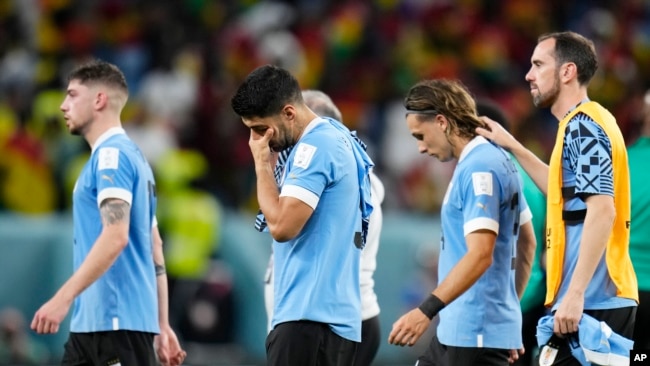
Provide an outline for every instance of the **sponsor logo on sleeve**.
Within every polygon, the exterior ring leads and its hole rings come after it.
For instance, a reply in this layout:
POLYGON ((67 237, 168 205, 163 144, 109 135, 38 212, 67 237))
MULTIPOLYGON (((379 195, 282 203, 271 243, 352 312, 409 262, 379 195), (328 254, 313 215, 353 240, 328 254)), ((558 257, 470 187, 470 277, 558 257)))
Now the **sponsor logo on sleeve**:
POLYGON ((481 195, 485 195, 492 196, 493 194, 493 187, 492 174, 488 172, 477 172, 472 174, 472 179, 475 196, 481 195))
POLYGON ((296 148, 297 150, 294 156, 294 160, 293 165, 296 167, 300 167, 306 169, 309 165, 314 155, 317 148, 315 146, 304 143, 300 143, 296 148))
POLYGON ((113 169, 117 169, 119 164, 119 149, 112 147, 105 147, 99 149, 98 154, 98 170, 113 169))

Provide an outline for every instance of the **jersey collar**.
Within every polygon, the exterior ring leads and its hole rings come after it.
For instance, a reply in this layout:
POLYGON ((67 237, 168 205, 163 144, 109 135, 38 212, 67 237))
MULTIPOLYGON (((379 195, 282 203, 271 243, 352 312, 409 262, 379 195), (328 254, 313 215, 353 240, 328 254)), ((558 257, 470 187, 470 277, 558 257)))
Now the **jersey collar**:
POLYGON ((111 127, 98 137, 93 146, 91 150, 92 150, 91 153, 95 151, 97 147, 107 140, 111 137, 115 135, 122 134, 126 134, 125 130, 121 127, 111 127))
POLYGON ((480 145, 489 142, 482 136, 476 136, 464 147, 459 157, 458 162, 459 163, 476 147, 480 145))
POLYGON ((305 135, 313 129, 319 124, 327 122, 327 120, 326 119, 319 116, 318 116, 308 123, 308 124, 305 128, 300 138, 304 137, 305 135))

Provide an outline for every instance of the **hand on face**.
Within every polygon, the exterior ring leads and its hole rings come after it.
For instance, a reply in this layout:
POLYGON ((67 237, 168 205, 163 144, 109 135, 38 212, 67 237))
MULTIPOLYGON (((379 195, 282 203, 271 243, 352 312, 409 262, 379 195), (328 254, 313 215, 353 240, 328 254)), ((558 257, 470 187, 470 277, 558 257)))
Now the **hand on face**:
POLYGON ((274 134, 274 130, 271 128, 265 130, 263 135, 253 130, 251 130, 249 142, 249 146, 256 164, 270 164, 272 157, 272 152, 269 143, 274 134))

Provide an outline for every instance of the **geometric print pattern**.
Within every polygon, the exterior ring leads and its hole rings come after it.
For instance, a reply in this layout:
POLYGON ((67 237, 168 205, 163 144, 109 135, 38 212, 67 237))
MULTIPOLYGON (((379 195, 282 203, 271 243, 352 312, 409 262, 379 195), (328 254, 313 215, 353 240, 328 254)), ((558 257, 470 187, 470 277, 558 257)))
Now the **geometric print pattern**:
POLYGON ((565 179, 570 177, 564 177, 565 182, 574 181, 576 193, 597 194, 604 194, 613 196, 613 172, 611 143, 604 131, 597 123, 584 113, 577 113, 567 125, 564 138, 563 155, 563 166, 565 174, 570 172, 574 174, 574 179, 565 179))

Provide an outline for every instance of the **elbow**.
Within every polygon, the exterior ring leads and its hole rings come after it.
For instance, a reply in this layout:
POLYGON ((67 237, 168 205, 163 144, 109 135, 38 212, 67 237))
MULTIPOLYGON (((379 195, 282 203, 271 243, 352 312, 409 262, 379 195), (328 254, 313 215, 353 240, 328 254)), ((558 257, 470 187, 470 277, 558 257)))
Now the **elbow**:
POLYGON ((608 225, 612 224, 616 218, 616 208, 613 197, 605 195, 595 195, 588 197, 585 201, 587 208, 587 217, 585 221, 589 220, 600 225, 608 225))
POLYGON ((278 225, 272 225, 274 226, 269 225, 269 230, 272 237, 275 241, 280 242, 285 242, 290 240, 294 238, 298 235, 299 231, 297 231, 290 227, 278 225))
POLYGON ((613 202, 608 202, 608 203, 604 205, 597 210, 596 211, 600 217, 602 217, 607 223, 612 224, 613 224, 615 220, 617 215, 615 206, 613 202))
POLYGON ((108 242, 115 252, 119 253, 120 252, 127 247, 129 239, 128 234, 129 233, 118 233, 114 232, 116 233, 110 233, 110 235, 108 235, 108 242))
POLYGON ((128 235, 121 235, 117 237, 116 237, 114 241, 114 244, 117 249, 119 249, 120 253, 124 248, 126 248, 128 244, 128 235))
POLYGON ((290 233, 284 232, 271 232, 271 235, 275 241, 280 242, 286 242, 296 237, 297 236, 290 233))
POLYGON ((481 272, 479 273, 485 273, 492 264, 493 262, 493 258, 492 253, 484 253, 486 254, 480 256, 475 262, 475 268, 481 272))
POLYGON ((492 255, 488 255, 490 256, 486 256, 482 262, 480 264, 483 271, 483 272, 487 271, 490 266, 491 266, 493 262, 493 258, 492 255))

